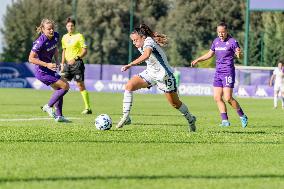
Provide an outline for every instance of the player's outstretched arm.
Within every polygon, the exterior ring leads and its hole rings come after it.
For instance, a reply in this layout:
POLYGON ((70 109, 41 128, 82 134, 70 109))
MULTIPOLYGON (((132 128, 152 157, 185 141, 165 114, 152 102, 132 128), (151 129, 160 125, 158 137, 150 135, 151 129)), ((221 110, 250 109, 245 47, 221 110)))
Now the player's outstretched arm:
POLYGON ((145 48, 145 49, 142 55, 140 56, 136 59, 130 63, 122 67, 121 70, 123 72, 127 70, 132 66, 138 65, 139 64, 143 62, 149 58, 152 52, 152 49, 150 48, 145 48))
POLYGON ((213 51, 210 49, 207 53, 196 59, 191 62, 191 67, 195 66, 198 62, 201 62, 206 60, 214 56, 214 51, 213 51))

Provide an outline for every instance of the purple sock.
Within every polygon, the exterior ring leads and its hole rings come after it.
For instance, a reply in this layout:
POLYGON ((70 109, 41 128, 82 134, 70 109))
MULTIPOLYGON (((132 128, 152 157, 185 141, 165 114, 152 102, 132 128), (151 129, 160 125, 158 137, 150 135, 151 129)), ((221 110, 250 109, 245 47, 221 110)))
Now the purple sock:
POLYGON ((228 120, 228 116, 227 113, 222 113, 220 114, 222 119, 223 120, 228 120))
POLYGON ((57 117, 58 116, 62 116, 63 114, 62 113, 63 101, 63 97, 61 97, 54 105, 55 107, 57 117))
POLYGON ((244 113, 242 109, 243 108, 241 108, 237 110, 238 115, 241 117, 245 114, 244 113))
POLYGON ((59 89, 55 91, 49 101, 48 105, 49 107, 53 107, 54 104, 62 97, 68 92, 68 90, 60 89, 59 89))

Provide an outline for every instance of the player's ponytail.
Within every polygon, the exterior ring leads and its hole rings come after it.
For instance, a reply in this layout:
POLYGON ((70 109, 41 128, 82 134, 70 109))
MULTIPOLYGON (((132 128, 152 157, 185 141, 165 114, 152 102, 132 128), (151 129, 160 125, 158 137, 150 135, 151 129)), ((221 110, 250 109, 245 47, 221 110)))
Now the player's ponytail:
POLYGON ((154 32, 145 24, 141 24, 140 27, 135 28, 133 32, 131 33, 136 33, 141 36, 148 37, 149 37, 153 38, 156 42, 157 43, 161 46, 165 46, 167 44, 168 40, 166 35, 157 33, 158 32, 154 32))
POLYGON ((162 47, 167 45, 168 43, 168 39, 166 35, 157 33, 158 32, 154 32, 153 35, 153 37, 157 44, 158 43, 161 47, 162 45, 162 47))

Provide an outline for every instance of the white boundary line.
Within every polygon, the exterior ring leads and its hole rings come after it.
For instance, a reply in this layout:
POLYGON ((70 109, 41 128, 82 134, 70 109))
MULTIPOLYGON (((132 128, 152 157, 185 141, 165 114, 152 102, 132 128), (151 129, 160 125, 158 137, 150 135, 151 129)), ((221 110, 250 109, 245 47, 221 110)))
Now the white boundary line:
MULTIPOLYGON (((0 117, 0 122, 11 122, 26 121, 30 121, 45 120, 53 120, 53 118, 39 117, 36 117, 32 118, 7 118, 1 119, 0 117)), ((82 118, 70 117, 65 117, 68 119, 74 119, 72 120, 77 119, 77 120, 80 119, 82 118)))

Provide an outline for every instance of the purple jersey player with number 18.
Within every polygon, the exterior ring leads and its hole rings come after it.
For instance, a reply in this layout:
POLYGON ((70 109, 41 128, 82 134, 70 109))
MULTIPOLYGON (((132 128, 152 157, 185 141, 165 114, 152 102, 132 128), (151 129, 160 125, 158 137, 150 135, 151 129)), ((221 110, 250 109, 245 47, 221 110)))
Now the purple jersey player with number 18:
POLYGON ((47 19, 43 19, 40 25, 37 29, 37 31, 40 35, 33 44, 29 57, 29 62, 35 64, 35 77, 46 85, 51 87, 55 90, 53 94, 48 103, 42 107, 43 111, 48 113, 50 117, 54 118, 58 122, 69 122, 62 114, 63 100, 63 96, 69 91, 69 86, 68 82, 63 79, 58 75, 56 71, 59 64, 58 57, 58 53, 57 44, 59 40, 59 34, 54 31, 55 24, 54 21, 47 19), (56 63, 52 63, 52 58, 54 57, 56 63), (56 111, 55 113, 52 107, 55 107, 56 111))
POLYGON ((235 81, 235 74, 234 59, 235 55, 240 59, 241 51, 238 42, 231 36, 228 33, 227 25, 222 22, 217 26, 217 30, 218 36, 213 42, 209 52, 198 58, 196 60, 192 61, 191 65, 193 66, 199 62, 209 59, 215 55, 216 57, 216 70, 213 83, 214 91, 214 100, 216 101, 222 120, 221 126, 230 126, 230 123, 228 119, 227 110, 224 100, 228 102, 237 112, 240 117, 241 123, 243 128, 247 127, 248 122, 248 118, 244 113, 237 100, 232 97, 233 90, 235 81))

